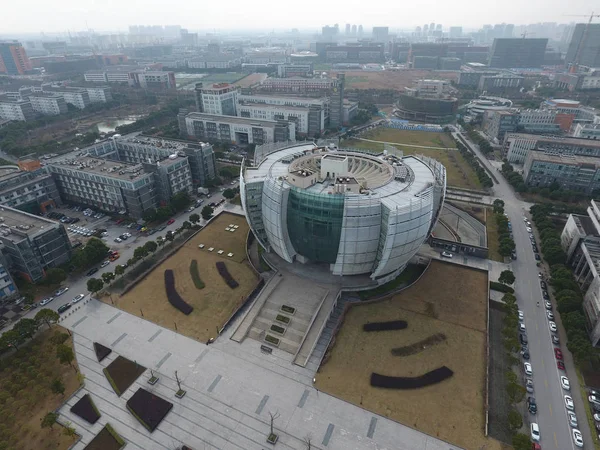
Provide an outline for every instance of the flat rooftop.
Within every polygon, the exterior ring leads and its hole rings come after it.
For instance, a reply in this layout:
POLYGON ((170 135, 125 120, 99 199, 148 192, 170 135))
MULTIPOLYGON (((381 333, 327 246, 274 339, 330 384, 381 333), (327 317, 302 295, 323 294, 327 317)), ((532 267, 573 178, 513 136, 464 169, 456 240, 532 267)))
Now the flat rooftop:
POLYGON ((186 119, 188 118, 193 119, 221 123, 237 124, 241 125, 252 126, 252 125, 266 127, 273 127, 279 122, 268 120, 247 118, 234 116, 226 116, 216 115, 194 112, 193 112, 186 115, 186 119))
POLYGON ((54 228, 61 225, 48 219, 5 206, 0 206, 0 236, 6 238, 13 240, 20 241, 25 235, 32 236, 44 229, 54 228))
POLYGON ((300 111, 307 111, 309 107, 303 106, 296 106, 282 105, 262 103, 256 102, 240 101, 239 104, 240 107, 251 107, 265 109, 282 109, 300 111))
POLYGON ((119 161, 109 160, 87 156, 82 156, 75 158, 67 158, 48 163, 48 167, 55 167, 68 168, 77 171, 105 176, 107 177, 129 181, 134 181, 142 178, 148 175, 143 169, 142 164, 132 164, 119 161))
POLYGON ((165 139, 153 137, 137 133, 130 134, 116 138, 117 142, 122 143, 128 143, 152 146, 167 150, 177 151, 182 150, 188 146, 188 144, 192 144, 194 142, 169 139, 165 139))
POLYGON ((596 168, 600 167, 600 159, 597 157, 581 156, 577 155, 548 153, 543 151, 532 151, 529 156, 532 160, 537 161, 548 162, 571 165, 588 165, 596 168))
POLYGON ((515 137, 519 138, 535 140, 539 143, 547 142, 558 143, 563 143, 569 145, 581 145, 587 147, 600 148, 600 140, 596 140, 583 138, 572 137, 550 136, 537 135, 524 133, 509 133, 511 137, 515 137))

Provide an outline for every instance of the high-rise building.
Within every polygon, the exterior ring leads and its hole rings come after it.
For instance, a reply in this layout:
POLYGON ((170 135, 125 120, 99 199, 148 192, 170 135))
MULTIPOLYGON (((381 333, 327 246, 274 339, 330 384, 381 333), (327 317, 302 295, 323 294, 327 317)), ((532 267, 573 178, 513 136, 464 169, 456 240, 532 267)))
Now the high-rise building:
POLYGON ((351 30, 351 26, 350 24, 346 24, 345 27, 345 34, 348 35, 350 34, 351 30))
POLYGON ((462 36, 462 31, 463 33, 462 27, 458 26, 451 26, 449 30, 449 37, 452 38, 457 38, 462 36))
POLYGON ((591 67, 600 67, 600 24, 588 24, 578 23, 575 27, 570 41, 565 60, 566 64, 571 64, 576 63, 580 65, 591 67))
POLYGON ((238 92, 236 87, 227 83, 222 83, 214 84, 204 87, 202 83, 197 83, 195 89, 197 111, 209 114, 235 116, 237 115, 236 105, 238 92))
POLYGON ((341 73, 338 73, 336 82, 333 86, 330 98, 330 127, 337 127, 342 126, 343 122, 343 102, 344 94, 345 74, 341 73))
POLYGON ((356 36, 357 34, 357 26, 358 25, 354 24, 352 26, 352 36, 356 36))
POLYGON ((0 41, 0 73, 4 73, 10 75, 22 75, 33 69, 24 48, 18 41, 0 41))
POLYGON ((380 42, 385 43, 388 41, 389 35, 389 28, 387 27, 373 27, 372 32, 372 37, 375 42, 380 42))
POLYGON ((489 56, 488 64, 490 67, 503 68, 534 68, 541 67, 543 63, 548 39, 544 38, 495 38, 489 56))
POLYGON ((363 36, 363 27, 364 26, 360 25, 358 27, 358 36, 361 37, 363 36))

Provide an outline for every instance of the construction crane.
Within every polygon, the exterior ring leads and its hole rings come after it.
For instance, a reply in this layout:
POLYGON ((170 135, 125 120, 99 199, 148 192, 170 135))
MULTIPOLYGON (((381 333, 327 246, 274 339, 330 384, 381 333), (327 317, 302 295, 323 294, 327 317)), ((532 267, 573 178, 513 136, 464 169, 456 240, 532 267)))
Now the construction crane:
POLYGON ((587 41, 587 37, 589 32, 589 27, 592 21, 596 17, 600 17, 600 14, 596 14, 595 15, 593 11, 589 16, 585 15, 566 15, 572 17, 589 17, 588 21, 584 28, 582 36, 578 43, 576 52, 575 57, 571 66, 569 70, 570 73, 575 73, 579 66, 581 53, 585 43, 587 41))

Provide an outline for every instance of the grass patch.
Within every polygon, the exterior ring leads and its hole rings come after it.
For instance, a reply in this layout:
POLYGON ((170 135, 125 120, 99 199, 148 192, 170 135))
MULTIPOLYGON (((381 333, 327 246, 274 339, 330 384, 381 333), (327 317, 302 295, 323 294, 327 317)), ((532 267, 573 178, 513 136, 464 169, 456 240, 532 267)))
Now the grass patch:
POLYGON ((470 189, 481 189, 481 184, 474 170, 457 150, 433 149, 426 149, 410 146, 415 145, 437 147, 454 148, 455 144, 447 134, 443 133, 408 131, 388 128, 380 128, 366 133, 360 138, 376 140, 381 142, 373 142, 351 139, 345 140, 341 143, 341 147, 348 147, 371 150, 382 153, 385 145, 382 142, 391 142, 396 143, 395 147, 406 155, 423 155, 436 159, 446 167, 447 185, 470 189))
MULTIPOLYGON (((56 356, 56 346, 51 340, 56 330, 67 331, 55 325, 51 330, 44 326, 39 335, 12 354, 4 354, 0 364, 0 411, 3 411, 0 420, 0 448, 46 450, 67 449, 76 442, 78 436, 68 436, 62 433, 63 427, 56 425, 51 428, 40 428, 41 419, 49 412, 56 410, 81 385, 77 373, 68 365, 61 365, 56 356), (54 379, 60 379, 65 387, 64 395, 52 393, 51 386, 54 379)), ((62 343, 72 348, 71 339, 62 343)))
POLYGON ((120 397, 135 381, 146 369, 146 368, 119 355, 110 365, 103 369, 104 374, 111 385, 116 394, 120 397))
POLYGON ((205 285, 201 279, 199 273, 198 268, 198 264, 196 259, 195 259, 191 261, 190 266, 190 274, 195 285, 197 289, 202 289, 206 286, 205 285))
POLYGON ((275 324, 274 324, 270 326, 270 330, 274 332, 282 335, 284 334, 286 330, 285 328, 275 324))
MULTIPOLYGON (((246 260, 246 239, 249 229, 247 222, 243 216, 226 213, 221 213, 207 226, 200 231, 174 254, 160 264, 139 283, 125 295, 118 297, 112 295, 115 306, 139 317, 143 311, 144 318, 174 331, 176 322, 178 332, 205 343, 209 338, 216 336, 216 328, 221 327, 256 286, 259 280, 246 260), (175 275, 176 291, 194 308, 190 315, 183 315, 167 302, 163 276, 164 270, 172 270, 175 275), (233 296, 231 289, 223 281, 215 266, 217 261, 226 261, 228 271, 239 284, 233 296), (197 260, 198 266, 202 268, 202 278, 205 288, 199 291, 190 275, 190 264, 191 260, 197 260), (229 224, 239 225, 235 232, 225 231, 229 224), (223 255, 216 254, 221 249, 225 251, 223 255), (199 244, 205 244, 204 250, 199 248, 199 244), (234 253, 232 257, 225 256, 229 252, 234 253), (212 253, 207 250, 211 247, 215 248, 212 253)), ((107 297, 103 301, 111 302, 107 297)))
POLYGON ((103 429, 95 436, 85 448, 84 450, 118 450, 125 446, 125 440, 115 431, 111 425, 107 423, 103 429))
POLYGON ((487 214, 491 219, 487 221, 486 226, 487 237, 488 251, 488 255, 489 259, 495 260, 500 262, 504 262, 504 258, 500 255, 499 250, 499 246, 500 246, 498 238, 499 234, 498 227, 496 220, 495 221, 492 208, 487 208, 487 214))
POLYGON ((316 376, 315 387, 319 390, 464 448, 473 449, 482 448, 499 450, 501 444, 484 436, 485 417, 484 412, 486 358, 485 354, 488 280, 486 272, 433 260, 428 269, 414 286, 384 300, 371 303, 357 303, 347 311, 333 348, 329 350, 316 376), (453 376, 440 383, 416 390, 381 389, 370 386, 372 372, 392 377, 420 377, 444 366, 453 371, 453 376), (444 333, 446 340, 419 353, 403 357, 401 361, 390 352, 394 348, 405 347, 427 338, 436 333, 444 333), (410 331, 366 333, 362 330, 364 323, 383 322, 391 320, 405 320, 410 326, 410 331), (433 303, 438 318, 431 317, 427 312, 427 303, 433 303))
POLYGON ((425 267, 423 266, 412 264, 408 264, 404 271, 398 275, 395 279, 376 288, 365 291, 359 291, 358 294, 361 300, 365 300, 381 296, 385 294, 393 291, 405 285, 407 285, 415 281, 422 273, 425 267))
POLYGON ((265 337, 265 341, 277 346, 279 345, 280 341, 279 339, 273 336, 267 334, 265 337))

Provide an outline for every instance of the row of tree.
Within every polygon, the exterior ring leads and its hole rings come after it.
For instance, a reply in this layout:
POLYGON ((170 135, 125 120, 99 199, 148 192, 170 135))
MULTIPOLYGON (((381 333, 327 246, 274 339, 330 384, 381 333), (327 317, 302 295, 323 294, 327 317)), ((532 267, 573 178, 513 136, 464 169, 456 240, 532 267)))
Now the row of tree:
POLYGON ((45 324, 50 328, 52 324, 56 323, 59 318, 59 314, 51 309, 41 309, 33 319, 25 318, 20 319, 13 327, 12 329, 5 332, 0 336, 0 352, 2 352, 12 349, 18 350, 19 348, 25 341, 34 337, 40 327, 45 324))
POLYGON ((158 208, 151 208, 144 211, 142 217, 145 222, 161 222, 166 220, 178 212, 185 210, 190 204, 192 200, 188 192, 186 191, 181 191, 172 196, 168 204, 161 206, 158 208))
POLYGON ((493 187, 493 181, 485 170, 480 163, 476 156, 465 146, 459 141, 455 140, 455 143, 458 150, 462 155, 467 162, 474 170, 479 180, 483 187, 488 188, 493 187))
POLYGON ((476 143, 484 154, 488 154, 492 152, 494 148, 490 144, 486 138, 484 138, 471 124, 462 123, 463 128, 467 131, 467 134, 472 141, 476 143))
POLYGON ((116 131, 121 134, 125 134, 148 129, 160 124, 166 120, 175 117, 178 113, 180 108, 183 108, 191 104, 191 100, 184 100, 172 99, 162 108, 157 111, 152 112, 147 116, 136 121, 130 124, 122 125, 116 128, 116 131))
POLYGON ((496 199, 493 204, 494 218, 496 222, 498 229, 499 252, 501 256, 506 257, 510 256, 516 249, 515 243, 512 237, 508 219, 504 214, 504 200, 496 199))

